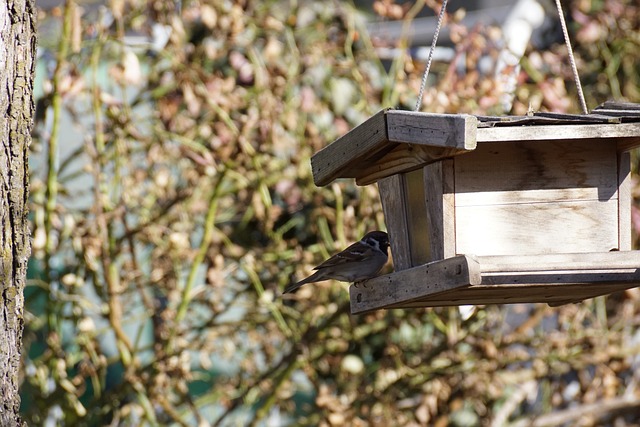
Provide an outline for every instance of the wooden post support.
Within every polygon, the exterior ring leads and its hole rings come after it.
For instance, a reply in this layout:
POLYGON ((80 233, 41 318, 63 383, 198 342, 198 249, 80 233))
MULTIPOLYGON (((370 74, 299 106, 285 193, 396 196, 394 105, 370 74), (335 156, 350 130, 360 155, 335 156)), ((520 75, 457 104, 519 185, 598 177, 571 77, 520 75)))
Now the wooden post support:
POLYGON ((385 217, 385 221, 390 238, 391 251, 393 258, 394 269, 397 271, 403 270, 411 267, 411 252, 407 213, 406 209, 407 203, 405 192, 405 188, 404 175, 399 174, 384 178, 378 182, 382 205, 385 217))

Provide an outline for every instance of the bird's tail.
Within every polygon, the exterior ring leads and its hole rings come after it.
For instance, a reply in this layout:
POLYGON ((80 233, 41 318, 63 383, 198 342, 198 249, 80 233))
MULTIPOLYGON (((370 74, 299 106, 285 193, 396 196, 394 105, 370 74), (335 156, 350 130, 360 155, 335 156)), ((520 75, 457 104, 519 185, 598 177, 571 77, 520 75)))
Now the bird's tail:
POLYGON ((308 277, 296 283, 289 284, 284 290, 283 293, 284 294, 293 292, 303 285, 305 284, 322 280, 322 272, 320 271, 316 271, 315 273, 308 277))

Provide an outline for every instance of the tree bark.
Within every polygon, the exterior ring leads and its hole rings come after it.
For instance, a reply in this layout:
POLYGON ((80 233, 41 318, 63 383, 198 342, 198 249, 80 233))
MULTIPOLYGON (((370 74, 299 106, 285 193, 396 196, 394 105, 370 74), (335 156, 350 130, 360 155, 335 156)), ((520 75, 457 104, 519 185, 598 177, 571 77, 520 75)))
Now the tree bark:
POLYGON ((35 0, 9 0, 0 2, 0 117, 0 228, 0 426, 14 426, 23 424, 20 417, 19 374, 23 325, 24 290, 28 257, 30 253, 29 231, 27 219, 28 199, 28 155, 34 110, 33 92, 36 46, 36 29, 35 0))

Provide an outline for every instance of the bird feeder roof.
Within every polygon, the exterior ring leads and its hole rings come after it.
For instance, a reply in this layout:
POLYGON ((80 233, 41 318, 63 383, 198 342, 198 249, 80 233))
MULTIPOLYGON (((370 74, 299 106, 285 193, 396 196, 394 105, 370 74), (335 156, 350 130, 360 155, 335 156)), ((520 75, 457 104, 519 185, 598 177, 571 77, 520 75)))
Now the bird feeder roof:
POLYGON ((603 104, 587 115, 578 115, 547 113, 536 113, 525 116, 510 116, 500 117, 459 114, 437 114, 386 109, 380 111, 314 155, 311 160, 314 179, 317 186, 324 186, 339 178, 355 178, 357 185, 370 184, 388 176, 417 169, 425 165, 441 159, 463 154, 475 150, 478 143, 557 140, 583 140, 588 143, 600 139, 616 138, 618 151, 627 151, 640 145, 640 104, 609 102, 603 104))

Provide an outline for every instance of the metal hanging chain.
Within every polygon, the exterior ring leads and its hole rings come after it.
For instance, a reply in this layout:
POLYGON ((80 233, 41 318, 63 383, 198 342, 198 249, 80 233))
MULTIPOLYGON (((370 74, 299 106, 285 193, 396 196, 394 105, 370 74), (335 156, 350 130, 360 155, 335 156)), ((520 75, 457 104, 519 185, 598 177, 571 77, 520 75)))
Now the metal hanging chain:
POLYGON ((580 103, 582 111, 585 115, 589 114, 584 96, 582 87, 579 76, 574 57, 568 33, 560 0, 555 0, 559 16, 560 21, 564 36, 565 43, 567 47, 570 62, 572 69, 574 80, 576 85, 580 103))
POLYGON ((436 27, 428 57, 426 68, 423 75, 417 101, 416 104, 415 111, 420 111, 421 106, 424 92, 426 85, 429 72, 432 60, 432 58, 436 45, 447 4, 447 0, 443 0, 436 27))

